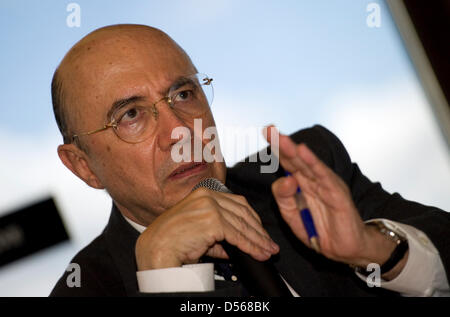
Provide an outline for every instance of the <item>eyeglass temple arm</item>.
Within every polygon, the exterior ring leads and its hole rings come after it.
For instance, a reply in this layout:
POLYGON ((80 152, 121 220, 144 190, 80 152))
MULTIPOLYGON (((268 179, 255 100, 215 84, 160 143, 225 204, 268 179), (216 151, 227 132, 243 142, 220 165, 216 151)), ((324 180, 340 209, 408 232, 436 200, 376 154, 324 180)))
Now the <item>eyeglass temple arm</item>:
POLYGON ((116 125, 116 123, 109 123, 107 124, 106 124, 101 128, 89 132, 78 134, 73 135, 72 138, 73 139, 74 139, 80 136, 95 134, 95 133, 100 132, 109 128, 117 126, 116 125))

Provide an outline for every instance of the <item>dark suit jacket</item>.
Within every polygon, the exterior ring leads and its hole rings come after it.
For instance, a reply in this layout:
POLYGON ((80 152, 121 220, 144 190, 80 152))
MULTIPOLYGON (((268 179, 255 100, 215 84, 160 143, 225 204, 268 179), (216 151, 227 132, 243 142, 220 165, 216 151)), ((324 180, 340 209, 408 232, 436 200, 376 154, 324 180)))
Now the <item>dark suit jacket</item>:
MULTIPOLYGON (((227 171, 227 187, 237 194, 244 195, 252 206, 259 214, 266 229, 274 241, 280 245, 280 253, 271 259, 284 278, 302 296, 395 296, 399 294, 379 288, 370 288, 354 274, 347 265, 329 260, 304 246, 292 233, 290 229, 281 218, 276 204, 271 193, 271 184, 285 172, 280 168, 275 174, 260 174, 260 162, 242 162, 227 171)), ((384 218, 411 225, 426 233, 440 253, 448 277, 450 273, 450 214, 433 207, 429 207, 403 199, 398 193, 390 194, 383 190, 379 183, 373 183, 361 173, 357 165, 352 163, 343 145, 332 133, 323 127, 317 125, 311 128, 299 131, 291 136, 296 143, 305 143, 332 169, 344 180, 349 187, 354 201, 363 219, 384 218)), ((240 282, 216 281, 216 288, 215 292, 198 293, 154 294, 150 295, 139 293, 137 284, 134 248, 139 233, 127 223, 114 205, 109 222, 103 232, 93 241, 75 256, 71 263, 78 263, 81 268, 81 287, 68 288, 66 281, 69 272, 65 272, 52 291, 51 296, 153 296, 157 295, 202 296, 238 296, 246 294, 240 282)))

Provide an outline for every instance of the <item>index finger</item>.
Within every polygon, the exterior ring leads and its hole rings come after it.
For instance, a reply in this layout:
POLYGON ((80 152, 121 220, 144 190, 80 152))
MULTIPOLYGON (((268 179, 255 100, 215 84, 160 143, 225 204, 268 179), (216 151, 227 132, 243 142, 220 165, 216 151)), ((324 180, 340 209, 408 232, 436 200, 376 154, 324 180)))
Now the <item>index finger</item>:
POLYGON ((281 134, 276 128, 275 126, 271 125, 264 128, 263 133, 266 139, 270 145, 273 153, 279 157, 280 162, 284 169, 292 173, 299 170, 303 174, 308 178, 312 179, 314 176, 310 168, 297 153, 297 149, 298 145, 292 141, 292 140, 289 136, 281 134))

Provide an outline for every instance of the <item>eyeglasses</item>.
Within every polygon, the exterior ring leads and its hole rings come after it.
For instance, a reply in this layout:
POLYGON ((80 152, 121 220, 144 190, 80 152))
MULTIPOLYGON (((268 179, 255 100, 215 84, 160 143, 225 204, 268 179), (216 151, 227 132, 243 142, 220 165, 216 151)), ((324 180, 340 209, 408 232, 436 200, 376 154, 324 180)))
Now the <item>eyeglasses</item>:
POLYGON ((213 96, 213 88, 212 83, 213 79, 204 74, 197 73, 186 77, 180 77, 172 84, 167 95, 159 100, 153 103, 145 105, 142 97, 134 97, 129 99, 125 102, 120 103, 112 113, 109 122, 99 129, 84 133, 76 134, 72 136, 72 143, 81 136, 91 135, 112 128, 117 136, 122 140, 129 143, 137 143, 142 142, 152 135, 156 128, 156 122, 159 114, 156 105, 164 100, 174 112, 178 116, 182 119, 189 119, 201 115, 207 111, 212 102, 213 96))

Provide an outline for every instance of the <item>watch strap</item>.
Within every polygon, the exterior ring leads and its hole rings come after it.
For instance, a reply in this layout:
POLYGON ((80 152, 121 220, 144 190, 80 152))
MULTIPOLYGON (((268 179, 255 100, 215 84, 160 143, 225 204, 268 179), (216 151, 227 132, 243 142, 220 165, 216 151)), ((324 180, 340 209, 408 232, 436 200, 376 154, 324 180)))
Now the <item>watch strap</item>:
MULTIPOLYGON (((388 272, 394 268, 401 260, 409 249, 408 241, 403 235, 389 228, 381 221, 376 220, 371 222, 367 223, 367 225, 375 226, 378 230, 390 240, 396 243, 396 246, 389 258, 385 263, 380 266, 380 274, 384 274, 388 272)), ((365 268, 350 266, 355 268, 358 273, 365 275, 369 274, 368 273, 365 268)))

